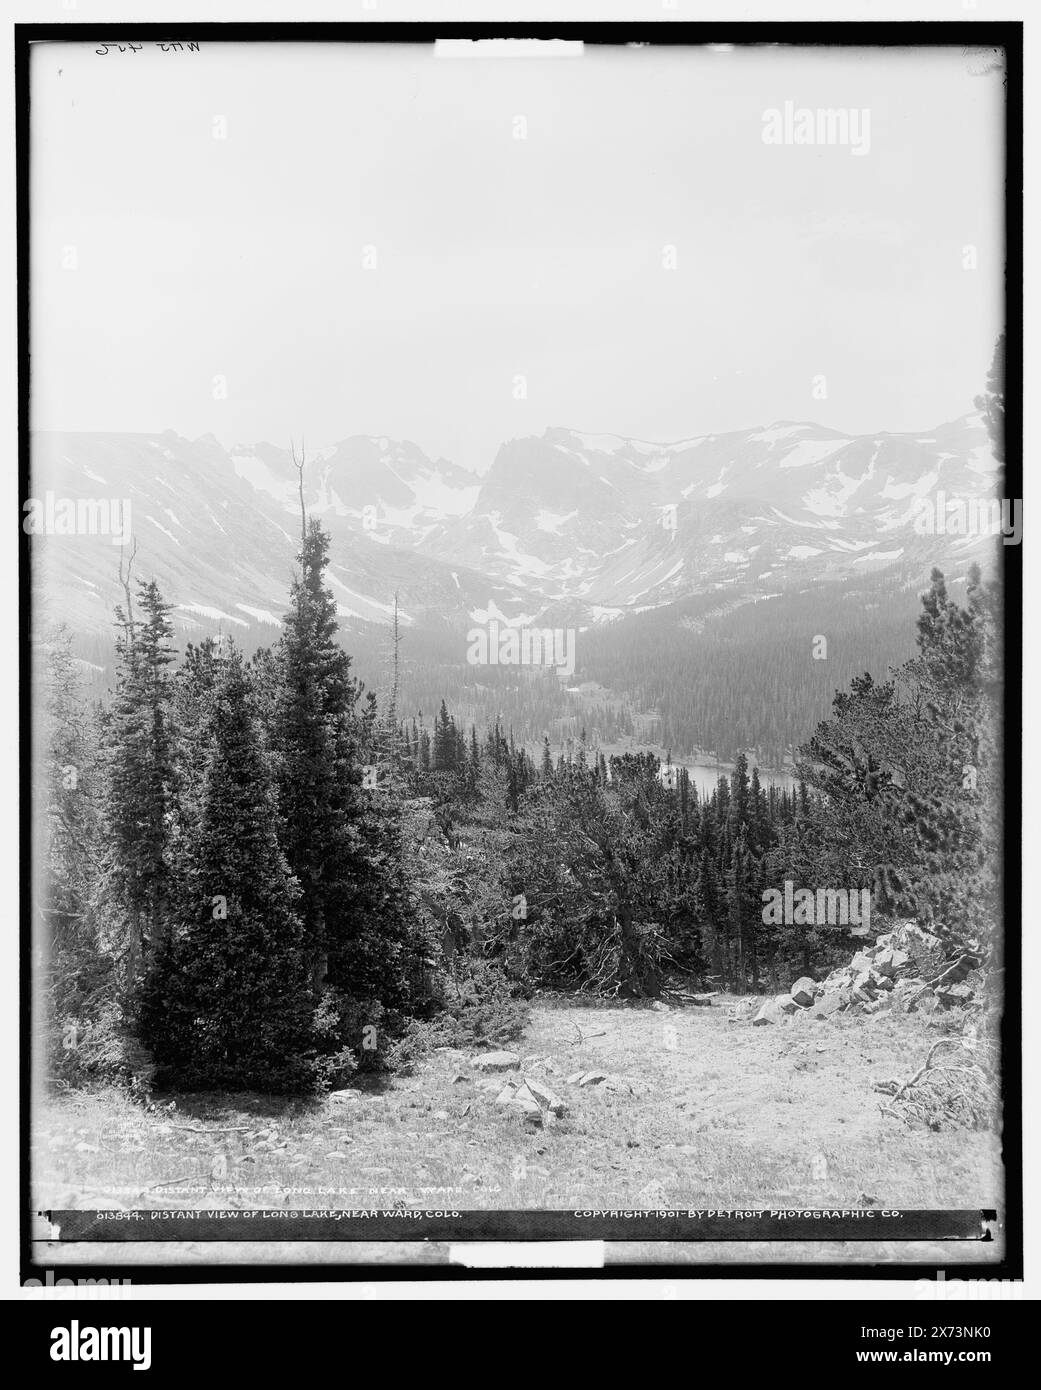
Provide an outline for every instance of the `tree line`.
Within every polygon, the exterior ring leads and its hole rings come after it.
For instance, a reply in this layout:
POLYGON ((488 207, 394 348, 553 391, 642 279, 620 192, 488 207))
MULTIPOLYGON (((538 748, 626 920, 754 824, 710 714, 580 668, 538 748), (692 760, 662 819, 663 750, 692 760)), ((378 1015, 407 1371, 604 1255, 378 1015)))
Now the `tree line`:
POLYGON ((1000 622, 997 590, 970 570, 962 608, 935 571, 918 620, 918 654, 880 683, 858 676, 802 750, 797 790, 764 789, 743 753, 709 796, 700 798, 686 771, 647 753, 605 757, 582 732, 569 753, 554 758, 547 737, 535 758, 501 724, 460 726, 443 700, 431 727, 400 713, 399 661, 382 708, 356 677, 338 639, 335 602, 325 582, 329 537, 309 522, 279 643, 247 657, 228 639, 173 650, 170 611, 155 580, 141 580, 116 611, 115 684, 107 706, 83 700, 67 634, 49 644, 38 831, 46 846, 41 901, 48 1054, 58 1077, 116 1076, 142 1086, 304 1093, 340 1084, 360 1069, 406 1066, 424 1030, 465 1005, 489 1038, 520 996, 542 988, 650 998, 677 980, 752 993, 849 955, 851 926, 764 914, 764 893, 785 886, 870 891, 877 914, 913 914, 945 932, 984 940, 998 921, 1000 622))

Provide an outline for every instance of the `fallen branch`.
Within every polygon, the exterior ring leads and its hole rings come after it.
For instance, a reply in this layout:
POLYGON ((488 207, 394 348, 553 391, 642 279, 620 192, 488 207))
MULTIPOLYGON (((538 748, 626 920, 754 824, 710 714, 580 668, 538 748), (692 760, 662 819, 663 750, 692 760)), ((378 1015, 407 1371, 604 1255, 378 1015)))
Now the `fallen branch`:
POLYGON ((201 1128, 189 1126, 171 1125, 167 1127, 177 1130, 200 1134, 217 1134, 237 1132, 249 1132, 254 1126, 237 1126, 222 1128, 201 1128))
POLYGON ((945 967, 934 979, 923 981, 923 987, 934 987, 942 985, 951 980, 959 982, 973 969, 978 967, 980 963, 980 957, 971 953, 965 953, 956 960, 945 967))
POLYGON ((607 1035, 606 1031, 602 1031, 583 1035, 577 1024, 573 1022, 572 1025, 578 1034, 577 1040, 572 1040, 570 1045, 577 1045, 586 1042, 588 1039, 607 1035))
POLYGON ((937 1130, 945 1121, 978 1129, 992 1123, 998 1108, 998 1088, 996 1078, 996 1059, 987 1049, 979 1061, 975 1056, 976 1040, 968 1041, 958 1037, 942 1037, 933 1044, 924 1063, 914 1074, 903 1082, 893 1079, 873 1082, 875 1089, 893 1097, 888 1105, 879 1105, 882 1115, 893 1115, 910 1124, 909 1115, 937 1130), (968 1055, 970 1064, 966 1065, 952 1057, 935 1063, 936 1052, 946 1044, 960 1049, 968 1055))

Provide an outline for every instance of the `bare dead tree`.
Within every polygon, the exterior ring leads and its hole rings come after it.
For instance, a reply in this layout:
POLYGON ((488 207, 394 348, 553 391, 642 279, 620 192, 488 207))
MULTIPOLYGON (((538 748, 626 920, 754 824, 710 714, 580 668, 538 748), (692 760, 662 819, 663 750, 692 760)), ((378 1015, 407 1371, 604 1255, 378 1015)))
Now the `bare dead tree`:
POLYGON ((120 545, 118 574, 120 584, 124 592, 126 605, 125 611, 120 615, 127 652, 131 650, 134 626, 131 584, 132 567, 137 554, 137 542, 135 537, 132 544, 132 548, 124 570, 124 548, 120 545))
POLYGON ((303 476, 306 459, 305 441, 302 435, 301 446, 301 457, 297 459, 294 440, 290 441, 293 461, 298 473, 298 481, 301 516, 301 537, 302 543, 306 541, 306 512, 304 498, 303 476))

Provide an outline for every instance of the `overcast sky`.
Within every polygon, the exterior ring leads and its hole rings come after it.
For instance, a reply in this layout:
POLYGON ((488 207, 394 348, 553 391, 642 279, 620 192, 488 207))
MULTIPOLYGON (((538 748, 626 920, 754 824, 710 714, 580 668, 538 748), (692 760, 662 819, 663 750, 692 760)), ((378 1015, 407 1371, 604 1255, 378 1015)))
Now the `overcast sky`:
POLYGON ((603 49, 574 58, 451 59, 416 46, 205 45, 200 53, 95 53, 95 45, 39 44, 32 69, 32 403, 35 428, 213 433, 227 445, 300 436, 319 446, 359 432, 411 438, 428 452, 483 471, 503 440, 557 425, 664 441, 786 419, 815 420, 845 431, 922 430, 970 410, 1000 329, 1003 246, 1003 82, 960 50, 603 49), (794 107, 868 109, 868 152, 847 147, 764 144, 764 111, 794 107), (977 269, 964 269, 965 246, 976 247, 977 269))

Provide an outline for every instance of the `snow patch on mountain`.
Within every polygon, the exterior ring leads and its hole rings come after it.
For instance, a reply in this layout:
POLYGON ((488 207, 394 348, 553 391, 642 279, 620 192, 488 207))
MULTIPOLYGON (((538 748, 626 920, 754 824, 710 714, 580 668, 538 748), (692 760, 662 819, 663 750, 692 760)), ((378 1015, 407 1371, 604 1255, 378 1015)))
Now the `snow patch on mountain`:
POLYGON ((180 603, 176 605, 176 610, 199 615, 218 622, 228 621, 248 630, 249 625, 246 621, 213 606, 193 603, 180 603))
MULTIPOLYGON (((394 603, 385 603, 358 592, 347 585, 333 573, 333 567, 344 568, 330 565, 326 575, 330 581, 356 602, 365 605, 370 609, 390 617, 394 612, 394 603)), ((398 620, 409 625, 415 621, 406 611, 398 607, 398 620)), ((350 616, 365 618, 372 621, 372 614, 361 611, 352 611, 350 616)))
POLYGON ((782 469, 801 468, 809 466, 829 457, 852 443, 850 439, 844 438, 837 441, 831 440, 803 440, 796 444, 780 461, 779 466, 782 469))
POLYGON ((913 482, 903 483, 896 482, 888 475, 881 494, 885 498, 891 500, 901 500, 908 497, 920 497, 931 490, 938 481, 938 472, 934 470, 913 482))
POLYGON ((268 610, 254 607, 241 603, 236 603, 236 607, 241 611, 245 612, 257 620, 279 628, 283 625, 281 619, 268 610))
POLYGON ((453 487, 437 474, 415 476, 409 484, 421 510, 445 516, 460 517, 467 515, 476 504, 480 491, 480 486, 453 487))
POLYGON ((180 542, 176 536, 149 514, 146 514, 146 520, 150 522, 171 539, 176 544, 180 547, 180 542))
POLYGON ((994 456, 992 447, 988 444, 973 448, 966 466, 972 472, 986 476, 997 472, 1001 466, 994 456))
POLYGON ((862 563, 870 561, 882 561, 899 558, 904 552, 904 547, 899 549, 890 551, 878 551, 869 555, 857 556, 853 563, 862 563))
POLYGON ((567 513, 554 513, 540 508, 536 518, 536 526, 543 531, 559 535, 560 527, 579 514, 577 508, 567 513))
POLYGON ((265 461, 253 454, 233 453, 231 459, 233 468, 237 476, 245 480, 255 489, 272 497, 288 509, 293 508, 296 489, 290 480, 279 478, 265 461))
POLYGON ((475 608, 469 611, 469 616, 475 623, 486 624, 496 621, 502 626, 509 627, 518 627, 534 624, 537 616, 523 613, 510 617, 501 610, 493 599, 489 599, 487 608, 475 608))
POLYGON ((749 441, 773 444, 785 439, 789 439, 798 434, 805 432, 808 426, 801 424, 775 424, 767 429, 753 433, 748 436, 749 441))

